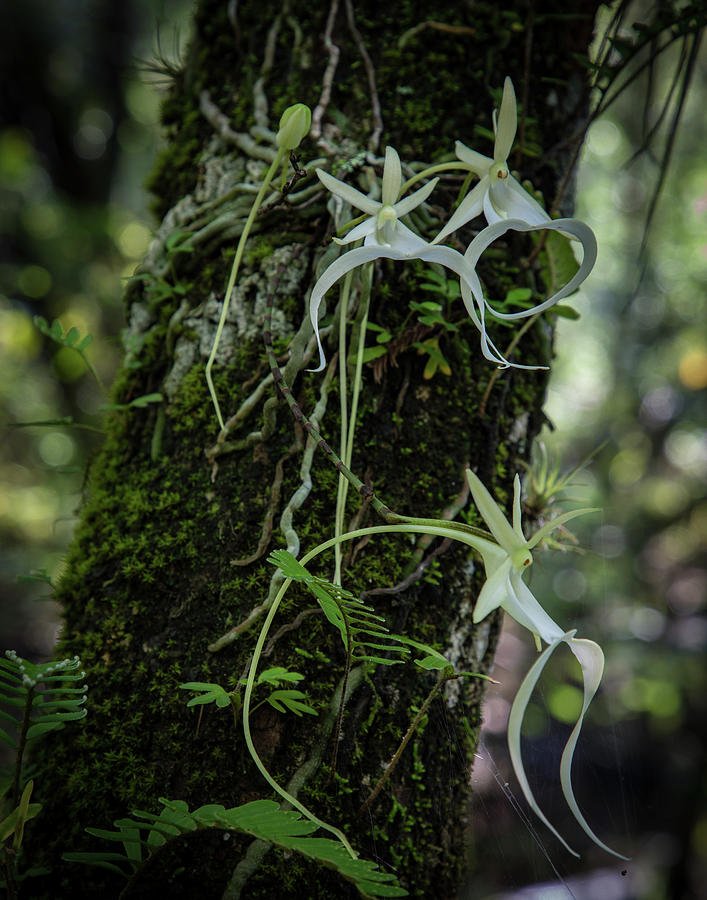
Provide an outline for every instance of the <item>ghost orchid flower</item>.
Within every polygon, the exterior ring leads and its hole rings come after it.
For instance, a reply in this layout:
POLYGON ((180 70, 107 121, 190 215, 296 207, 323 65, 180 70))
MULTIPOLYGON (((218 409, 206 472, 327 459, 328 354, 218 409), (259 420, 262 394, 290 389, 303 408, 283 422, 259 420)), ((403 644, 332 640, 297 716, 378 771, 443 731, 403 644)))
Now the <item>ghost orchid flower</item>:
POLYGON ((482 556, 487 577, 478 598, 473 615, 474 622, 478 622, 499 606, 534 634, 539 650, 541 640, 549 645, 536 660, 519 688, 511 708, 508 726, 508 744, 513 767, 526 800, 533 811, 573 855, 577 855, 548 820, 536 802, 525 773, 520 748, 521 726, 532 692, 550 656, 559 644, 566 643, 581 665, 584 687, 583 705, 577 721, 564 749, 560 767, 560 779, 564 797, 578 823, 595 844, 613 855, 626 859, 601 841, 592 830, 580 810, 573 791, 571 776, 572 759, 586 711, 600 683, 604 667, 604 656, 600 647, 593 641, 575 638, 576 630, 564 632, 548 615, 523 581, 523 576, 533 562, 531 550, 561 524, 592 510, 582 509, 562 514, 541 528, 527 541, 521 527, 520 478, 515 476, 512 525, 507 519, 479 478, 467 469, 467 477, 474 502, 494 538, 496 543, 474 536, 466 539, 482 556))
POLYGON ((442 241, 454 231, 483 212, 489 225, 507 218, 520 219, 535 226, 550 220, 550 216, 521 186, 510 172, 507 161, 515 138, 517 123, 517 109, 514 89, 510 78, 506 77, 501 105, 497 119, 494 114, 494 157, 490 158, 472 150, 458 140, 455 145, 456 156, 474 173, 479 176, 480 181, 464 199, 447 224, 434 239, 434 243, 442 241))
POLYGON ((357 267, 380 258, 403 260, 416 258, 439 263, 450 268, 461 278, 468 275, 476 277, 474 272, 470 273, 462 255, 450 248, 432 246, 398 220, 424 202, 433 190, 438 180, 434 179, 408 197, 398 200, 402 185, 401 165, 397 151, 387 146, 381 188, 381 201, 376 201, 320 169, 317 173, 323 185, 338 197, 369 214, 368 218, 352 229, 340 243, 345 244, 363 238, 364 244, 345 253, 328 266, 314 285, 309 302, 310 320, 317 339, 320 357, 319 366, 311 371, 321 371, 325 364, 325 357, 318 330, 318 313, 324 295, 345 274, 357 267))
POLYGON ((350 231, 339 243, 346 244, 364 237, 366 245, 394 246, 401 250, 416 249, 421 239, 399 222, 400 218, 413 210, 427 199, 438 182, 436 177, 407 197, 398 200, 403 182, 400 159, 395 149, 387 146, 385 156, 381 188, 381 201, 376 201, 321 169, 316 170, 319 179, 329 191, 370 216, 350 231))

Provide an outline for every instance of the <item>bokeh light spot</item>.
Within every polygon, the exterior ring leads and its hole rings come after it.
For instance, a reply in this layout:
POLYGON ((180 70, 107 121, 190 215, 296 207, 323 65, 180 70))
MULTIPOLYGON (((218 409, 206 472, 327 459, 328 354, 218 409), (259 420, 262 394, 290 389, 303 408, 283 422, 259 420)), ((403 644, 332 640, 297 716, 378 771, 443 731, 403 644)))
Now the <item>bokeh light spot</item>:
POLYGON ((40 298, 46 295, 52 287, 52 278, 50 274, 44 267, 36 265, 27 265, 22 268, 18 274, 17 283, 19 288, 27 297, 36 298, 40 298))

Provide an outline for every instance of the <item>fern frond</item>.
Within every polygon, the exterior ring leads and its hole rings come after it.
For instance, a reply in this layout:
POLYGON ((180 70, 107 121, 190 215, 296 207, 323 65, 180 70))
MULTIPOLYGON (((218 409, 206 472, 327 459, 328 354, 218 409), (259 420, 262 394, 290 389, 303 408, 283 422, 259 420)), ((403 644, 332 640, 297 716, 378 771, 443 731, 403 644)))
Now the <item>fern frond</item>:
POLYGON ((203 806, 191 812, 184 801, 172 801, 161 798, 164 809, 158 814, 134 810, 132 819, 119 819, 114 822, 116 831, 90 828, 86 830, 92 835, 123 844, 126 853, 96 851, 64 853, 62 858, 66 861, 99 866, 121 874, 127 878, 136 873, 149 857, 171 837, 200 829, 215 828, 243 833, 275 845, 280 849, 301 854, 337 872, 345 879, 353 883, 363 898, 402 897, 408 895, 391 873, 381 871, 372 861, 351 857, 339 841, 326 838, 311 837, 317 826, 294 811, 281 809, 273 800, 259 800, 229 809, 217 804, 203 806))
POLYGON ((370 662, 387 665, 399 664, 409 652, 396 635, 391 635, 384 623, 384 618, 375 614, 374 609, 340 586, 309 573, 286 549, 272 551, 267 561, 280 568, 285 577, 306 585, 315 597, 326 618, 339 632, 346 651, 353 662, 370 662), (371 655, 366 648, 381 650, 395 654, 399 658, 387 658, 371 655), (376 642, 365 640, 362 636, 375 638, 376 642))

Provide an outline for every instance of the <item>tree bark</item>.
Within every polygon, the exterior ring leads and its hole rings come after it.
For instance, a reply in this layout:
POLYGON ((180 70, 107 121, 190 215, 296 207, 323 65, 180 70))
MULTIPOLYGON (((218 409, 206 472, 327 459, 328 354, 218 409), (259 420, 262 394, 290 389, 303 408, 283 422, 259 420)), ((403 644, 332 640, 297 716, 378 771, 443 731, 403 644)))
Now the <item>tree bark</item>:
MULTIPOLYGON (((294 421, 269 382, 261 336, 266 302, 273 293, 273 340, 283 363, 291 346, 292 390, 305 412, 317 409, 325 437, 338 445, 337 368, 311 374, 312 335, 302 324, 306 298, 332 233, 326 198, 312 179, 296 187, 290 199, 260 216, 248 246, 214 373, 224 417, 239 416, 222 443, 204 375, 238 235, 263 167, 262 149, 273 146, 253 124, 277 129, 280 113, 295 101, 316 107, 330 82, 320 142, 304 141, 301 162, 324 156, 348 165, 350 182, 391 144, 405 160, 433 161, 451 152, 456 138, 488 154, 492 94, 510 74, 524 109, 514 164, 550 202, 567 171, 571 136, 587 105, 587 88, 574 52, 584 53, 590 41, 595 4, 504 5, 403 2, 390 6, 369 0, 327 4, 199 0, 190 51, 163 104, 168 141, 151 183, 161 223, 141 273, 126 289, 126 358, 113 390, 116 404, 160 391, 165 402, 110 413, 104 447, 92 465, 81 518, 58 593, 65 615, 59 655, 80 655, 90 688, 87 719, 47 739, 36 789, 44 806, 30 833, 55 870, 36 896, 117 897, 124 885, 109 872, 59 862, 62 851, 99 848, 84 827, 106 827, 135 808, 158 811, 157 797, 231 806, 272 794, 251 761, 229 710, 187 708, 182 681, 216 682, 231 690, 246 673, 262 616, 233 640, 214 645, 273 595, 268 551, 286 545, 297 557, 332 535, 338 472, 294 421), (194 252, 174 253, 174 235, 188 235, 194 252)), ((479 730, 483 682, 473 679, 440 692, 404 752, 388 784, 362 817, 361 808, 436 678, 411 664, 358 671, 349 686, 334 782, 329 782, 336 692, 345 667, 341 641, 306 594, 292 588, 263 662, 296 670, 319 718, 281 715, 265 703, 251 716, 257 749, 273 774, 320 817, 343 828, 360 854, 395 872, 413 897, 453 897, 464 873, 469 775, 479 730)), ((390 507, 403 514, 436 517, 464 502, 464 465, 470 463, 499 498, 510 498, 512 480, 542 423, 546 371, 496 370, 481 355, 475 328, 452 306, 456 333, 420 327, 408 303, 426 301, 424 265, 378 262, 368 319, 394 334, 395 351, 365 367, 352 467, 390 507), (425 360, 411 344, 437 336, 452 372, 423 378, 425 360)), ((440 648, 460 669, 489 673, 500 622, 496 614, 475 627, 470 616, 484 573, 465 548, 416 545, 399 536, 378 536, 347 550, 343 586, 365 597, 391 629, 440 648), (419 578, 408 577, 422 559, 429 564, 419 578)), ((327 869, 212 832, 178 839, 124 895, 220 898, 228 884, 242 884, 241 898, 356 896, 355 891, 327 869)), ((527 285, 544 291, 538 263, 527 267, 519 256, 528 249, 509 240, 481 272, 493 297, 527 285)), ((518 341, 514 360, 548 366, 552 356, 550 324, 541 319, 518 341)), ((350 494, 346 517, 357 527, 375 523, 369 506, 350 494)), ((503 349, 516 332, 497 326, 491 334, 503 349)), ((448 210, 462 181, 446 180, 448 210)), ((329 557, 312 569, 330 578, 329 557)), ((458 514, 479 525, 468 503, 458 514)), ((336 290, 327 295, 329 313, 336 307, 336 290)))

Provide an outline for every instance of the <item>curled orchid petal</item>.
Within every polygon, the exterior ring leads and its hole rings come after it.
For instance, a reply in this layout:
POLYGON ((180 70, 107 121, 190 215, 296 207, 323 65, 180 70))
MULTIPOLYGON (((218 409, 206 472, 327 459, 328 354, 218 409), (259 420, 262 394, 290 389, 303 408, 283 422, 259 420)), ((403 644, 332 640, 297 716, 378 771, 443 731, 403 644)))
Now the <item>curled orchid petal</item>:
POLYGON ((507 733, 510 756, 513 768, 526 800, 533 811, 573 855, 578 856, 549 821, 539 807, 528 782, 521 755, 521 726, 533 691, 550 656, 561 643, 565 642, 580 663, 583 675, 583 702, 581 711, 563 751, 560 768, 560 777, 563 795, 575 819, 592 841, 605 851, 621 859, 628 859, 601 841, 588 824, 577 803, 572 786, 571 774, 572 762, 585 714, 600 684, 604 667, 604 655, 600 647, 591 640, 575 638, 576 631, 572 630, 557 637, 540 655, 532 665, 517 692, 510 711, 507 733))
POLYGON ((511 762, 517 779, 528 804, 537 817, 546 825, 572 855, 579 857, 578 853, 573 850, 547 818, 536 801, 526 775, 521 752, 521 726, 534 688, 549 658, 560 643, 571 640, 577 631, 573 630, 559 636, 538 656, 517 690, 510 712, 507 727, 507 738, 511 762))
POLYGON ((582 284, 593 268, 597 255, 596 238, 591 228, 579 220, 570 218, 551 220, 538 224, 531 224, 520 219, 505 219, 488 226, 474 238, 465 253, 465 260, 473 270, 484 251, 499 237, 510 230, 532 232, 546 229, 562 233, 579 241, 583 248, 583 259, 577 271, 567 284, 541 303, 531 308, 512 313, 503 313, 495 310, 484 298, 482 302, 495 317, 506 320, 512 320, 529 317, 549 308, 572 293, 582 284))

